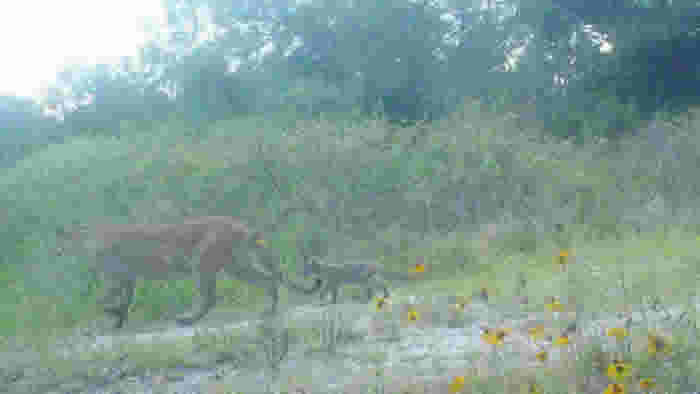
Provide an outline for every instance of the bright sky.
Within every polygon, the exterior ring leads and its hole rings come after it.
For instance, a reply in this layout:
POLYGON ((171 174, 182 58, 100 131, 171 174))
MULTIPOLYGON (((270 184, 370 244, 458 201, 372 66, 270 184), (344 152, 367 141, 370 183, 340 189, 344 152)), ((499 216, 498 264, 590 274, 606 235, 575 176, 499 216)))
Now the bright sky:
POLYGON ((146 22, 158 27, 165 22, 165 16, 160 0, 73 0, 59 1, 37 0, 20 0, 16 1, 5 1, 0 7, 0 35, 3 45, 0 49, 3 59, 0 63, 0 94, 14 94, 27 97, 41 98, 43 92, 55 79, 56 73, 64 66, 72 64, 116 63, 123 56, 135 55, 136 50, 149 38, 142 28, 146 22))
POLYGON ((159 0, 75 0, 57 1, 35 0, 4 1, 0 8, 0 35, 3 45, 0 49, 3 59, 0 63, 0 94, 13 94, 29 97, 40 97, 43 89, 55 80, 56 73, 65 65, 79 63, 117 63, 122 56, 134 55, 139 46, 146 41, 147 36, 142 27, 150 19, 156 26, 164 22, 164 14, 159 0))

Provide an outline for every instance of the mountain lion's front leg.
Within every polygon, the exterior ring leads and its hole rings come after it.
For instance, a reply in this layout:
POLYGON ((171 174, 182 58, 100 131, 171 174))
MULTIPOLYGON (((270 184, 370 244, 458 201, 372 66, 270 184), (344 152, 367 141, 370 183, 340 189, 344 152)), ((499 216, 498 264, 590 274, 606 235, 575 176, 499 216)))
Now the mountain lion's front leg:
POLYGON ((200 241, 196 251, 191 258, 192 272, 194 273, 199 294, 198 298, 195 302, 190 312, 184 314, 176 318, 176 322, 181 325, 191 325, 199 320, 215 305, 216 299, 216 276, 218 271, 222 264, 222 259, 230 258, 230 250, 228 253, 224 242, 217 242, 217 234, 213 232, 206 236, 200 241))
POLYGON ((272 302, 270 308, 266 309, 263 313, 265 315, 273 315, 276 313, 279 300, 279 283, 276 281, 269 281, 267 288, 271 298, 272 298, 272 302))
POLYGON ((215 305, 216 299, 216 273, 199 270, 200 271, 195 271, 196 279, 196 283, 199 294, 190 312, 184 314, 176 318, 176 322, 181 325, 188 326, 193 324, 199 320, 215 305))

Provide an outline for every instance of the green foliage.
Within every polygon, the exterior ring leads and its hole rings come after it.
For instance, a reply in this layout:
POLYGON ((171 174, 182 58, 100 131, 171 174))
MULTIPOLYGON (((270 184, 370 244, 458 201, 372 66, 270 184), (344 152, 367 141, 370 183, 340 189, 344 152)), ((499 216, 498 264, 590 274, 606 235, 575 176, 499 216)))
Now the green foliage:
MULTIPOLYGON (((424 125, 407 128, 392 138, 392 128, 381 122, 303 124, 281 133, 278 120, 262 118, 219 123, 197 138, 187 137, 186 130, 172 128, 160 133, 126 135, 122 139, 97 137, 56 145, 23 161, 0 177, 2 205, 9 208, 2 229, 3 262, 22 269, 12 272, 13 279, 32 286, 5 299, 50 297, 68 300, 65 317, 69 322, 81 313, 68 313, 85 299, 91 299, 100 283, 85 267, 84 260, 55 256, 56 240, 52 238, 57 228, 96 221, 124 222, 175 221, 185 215, 227 215, 241 217, 265 232, 272 249, 278 251, 286 270, 297 271, 300 258, 311 253, 323 256, 344 247, 348 253, 369 254, 381 250, 386 254, 397 254, 440 231, 478 231, 478 224, 510 215, 524 221, 531 217, 565 217, 576 214, 577 205, 570 201, 576 187, 592 184, 598 201, 597 210, 611 216, 622 212, 619 195, 613 194, 619 180, 608 171, 611 166, 634 176, 636 170, 610 158, 604 161, 578 153, 567 144, 537 144, 494 121, 466 128, 464 119, 479 119, 479 107, 465 107, 465 116, 434 130, 424 125), (286 217, 279 216, 288 206, 314 206, 314 210, 300 210, 286 217), (451 210, 462 192, 461 207, 451 210), (56 276, 62 275, 61 287, 55 287, 56 276), (264 142, 262 153, 256 149, 258 141, 264 142), (393 232, 386 240, 377 234, 393 232), (225 131, 238 130, 234 138, 225 131), (579 156, 581 161, 562 159, 579 156)), ((191 282, 176 288, 143 287, 137 294, 137 305, 153 318, 164 312, 166 298, 178 299, 177 306, 187 305, 191 296, 191 282)), ((682 186, 658 182, 672 171, 669 167, 657 175, 623 177, 625 190, 654 191, 682 186)), ((601 220, 584 212, 582 223, 614 235, 618 220, 601 220)), ((522 253, 533 249, 535 241, 516 232, 503 242, 522 253)), ((681 151, 683 157, 692 158, 697 153, 688 148, 681 151)), ((624 201, 625 207, 647 203, 624 201)))
POLYGON ((31 100, 13 96, 6 96, 0 95, 0 168, 10 167, 27 155, 37 151, 51 143, 61 142, 68 133, 68 129, 59 124, 53 119, 43 117, 39 106, 31 100))
POLYGON ((258 100, 256 109, 268 109, 294 105, 298 112, 315 114, 328 111, 349 110, 355 105, 361 105, 365 114, 375 112, 378 106, 390 119, 415 121, 426 117, 433 118, 444 112, 444 90, 448 85, 448 78, 444 78, 444 63, 435 55, 436 49, 448 54, 443 39, 450 27, 440 19, 441 10, 430 2, 414 3, 398 0, 379 3, 365 0, 351 4, 339 2, 316 2, 297 6, 285 1, 242 7, 214 0, 183 6, 176 2, 167 2, 170 11, 169 22, 181 44, 186 47, 194 41, 193 33, 184 27, 193 22, 198 28, 201 21, 194 16, 197 5, 207 4, 214 13, 215 22, 229 31, 217 42, 194 50, 195 54, 178 63, 168 63, 169 77, 182 83, 186 101, 193 105, 184 105, 180 110, 196 113, 205 110, 217 113, 217 108, 226 103, 222 94, 231 86, 231 97, 245 97, 247 103, 258 100), (250 81, 255 91, 243 91, 222 74, 222 60, 229 54, 232 47, 236 48, 242 62, 237 73, 243 80, 250 81), (272 31, 254 29, 244 32, 230 26, 239 22, 258 22, 270 20, 272 31), (267 53, 260 66, 256 54, 272 42, 279 50, 267 53), (214 93, 209 87, 215 84, 218 89, 214 93), (306 85, 300 90, 299 83, 306 85))
POLYGON ((414 125, 421 120, 434 120, 455 110, 464 97, 478 98, 488 110, 501 111, 525 104, 553 135, 582 141, 598 136, 615 137, 649 119, 655 110, 684 111, 696 101, 697 79, 692 66, 697 47, 694 16, 699 8, 693 2, 642 2, 626 0, 611 9, 607 2, 533 1, 492 3, 488 8, 473 7, 469 1, 453 0, 442 6, 435 2, 385 1, 316 1, 299 5, 288 0, 279 0, 257 4, 216 0, 165 1, 171 34, 162 34, 163 40, 150 42, 141 49, 138 61, 126 58, 119 67, 74 67, 63 71, 50 99, 65 112, 67 125, 80 133, 115 135, 146 127, 153 121, 174 117, 187 121, 190 128, 201 131, 210 123, 237 114, 282 111, 305 117, 361 109, 364 115, 378 114, 401 126, 414 125), (205 44, 196 41, 208 22, 196 10, 207 6, 217 27, 224 32, 205 44), (593 37, 615 31, 609 39, 614 48, 601 54, 602 43, 593 37), (90 96, 92 101, 68 112, 67 100, 78 102, 90 96), (178 93, 173 104, 160 89, 167 86, 178 93), (71 92, 69 97, 57 92, 71 92))
POLYGON ((91 66, 74 66, 66 68, 59 73, 57 83, 50 89, 51 95, 46 99, 60 108, 64 116, 65 127, 72 129, 73 134, 100 135, 117 135, 136 129, 149 126, 152 122, 166 119, 172 107, 165 93, 159 90, 157 84, 152 83, 153 71, 138 70, 129 58, 125 58, 123 63, 117 66, 102 64, 91 66), (71 103, 81 103, 75 108, 70 108, 71 103))
MULTIPOLYGON (((643 13, 626 3, 613 13, 599 13, 605 6, 598 2, 564 8, 545 2, 523 1, 515 17, 503 6, 477 11, 455 1, 457 31, 440 19, 442 11, 432 4, 396 1, 358 1, 351 7, 332 1, 301 5, 292 13, 287 2, 279 0, 280 17, 271 33, 254 29, 247 35, 231 28, 224 38, 185 55, 150 44, 142 52, 147 66, 167 65, 162 77, 125 62, 115 69, 102 65, 64 70, 57 85, 72 93, 49 98, 59 104, 92 96, 94 100, 67 114, 63 129, 40 118, 40 108, 23 99, 0 97, 2 166, 28 156, 0 175, 2 196, 0 313, 13 317, 19 305, 35 312, 3 320, 2 332, 13 335, 24 326, 42 328, 48 316, 67 326, 84 317, 101 283, 80 259, 55 255, 54 230, 84 221, 101 220, 120 222, 176 220, 184 215, 213 214, 239 216, 266 230, 270 247, 279 252, 284 269, 297 270, 302 257, 368 244, 389 254, 403 250, 439 231, 478 231, 478 224, 512 215, 524 220, 535 216, 545 224, 574 215, 588 235, 620 236, 622 213, 630 208, 645 212, 651 196, 674 207, 655 216, 669 222, 683 213, 682 204, 692 204, 697 185, 678 168, 646 164, 643 152, 636 159, 585 159, 573 164, 560 158, 577 152, 563 146, 535 145, 502 124, 482 122, 487 115, 478 110, 458 112, 445 129, 415 122, 447 113, 464 96, 481 98, 481 108, 499 112, 526 107, 554 136, 574 139, 582 150, 596 137, 618 137, 639 127, 658 108, 681 109, 694 102, 697 90, 694 67, 697 39, 684 26, 687 17, 672 13, 643 13), (596 23, 599 31, 616 31, 614 53, 603 56, 598 44, 585 39, 583 15, 596 23), (597 212, 579 214, 566 197, 576 186, 593 184, 597 212), (296 36, 303 42, 287 59, 281 51, 262 60, 248 56, 272 42, 287 50, 296 36), (300 117, 360 107, 365 113, 335 113, 344 122, 303 123, 300 117), (280 212, 301 200, 312 200, 318 212, 300 212, 280 219, 280 212), (507 54, 527 42, 529 46, 516 65, 503 71, 507 54), (180 90, 175 107, 157 87, 173 81, 180 90), (244 60, 236 74, 229 73, 228 55, 235 45, 244 60), (71 130, 91 136, 38 149, 71 130), (258 137, 280 149, 256 156, 251 141, 258 137), (373 112, 409 127, 398 130, 365 115, 373 112), (227 121, 231 114, 250 114, 265 109, 279 112, 227 121), (641 195, 622 203, 616 187, 641 195), (666 21, 671 34, 654 30, 666 21), (395 237, 380 242, 375 239, 384 232, 395 237), (445 141, 423 136, 446 133, 445 141), (444 43, 447 34, 460 45, 444 43), (194 120, 183 128, 179 119, 194 120)), ((137 290, 136 307, 149 320, 191 303, 193 291, 191 280, 172 284, 145 284, 137 290)), ((252 18, 253 10, 231 9, 231 2, 211 2, 219 26, 230 27, 235 13, 241 19, 252 18)), ((538 246, 530 231, 503 236, 507 248, 528 252, 538 246)), ((692 137, 681 135, 674 148, 692 169, 697 161, 692 137)), ((183 32, 189 8, 170 7, 183 32)), ((195 39, 192 31, 175 40, 185 48, 195 39)))

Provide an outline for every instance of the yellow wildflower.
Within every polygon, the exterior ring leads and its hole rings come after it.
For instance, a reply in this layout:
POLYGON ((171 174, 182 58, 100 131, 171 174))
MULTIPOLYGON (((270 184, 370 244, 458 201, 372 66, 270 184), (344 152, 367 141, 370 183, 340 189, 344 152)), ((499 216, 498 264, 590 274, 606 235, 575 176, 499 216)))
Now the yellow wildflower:
POLYGON ((563 334, 557 338, 554 343, 554 345, 561 346, 570 344, 570 340, 568 336, 569 335, 563 334))
POLYGON ((491 329, 487 328, 483 328, 482 331, 482 337, 481 335, 482 340, 489 344, 494 345, 503 345, 503 340, 506 336, 512 332, 512 330, 508 328, 491 329))
POLYGON ((381 310, 386 306, 388 302, 388 298, 382 297, 377 297, 375 303, 377 311, 381 310))
POLYGON ((622 327, 613 327, 615 328, 610 328, 606 330, 606 332, 607 336, 611 336, 616 338, 617 341, 621 341, 626 337, 629 335, 629 334, 626 328, 622 327))
POLYGON ((542 388, 538 385, 535 383, 532 382, 528 384, 528 394, 542 394, 543 392, 542 388))
POLYGON ((487 288, 486 287, 482 287, 478 293, 477 291, 474 295, 481 299, 482 301, 487 302, 488 302, 489 292, 487 288))
POLYGON ((569 252, 566 250, 561 250, 558 255, 557 258, 557 263, 561 265, 563 265, 567 264, 567 261, 569 256, 569 252))
POLYGON ((564 310, 564 306, 554 297, 549 296, 547 301, 545 305, 547 309, 551 312, 563 312, 564 310))
POLYGON ((452 307, 457 310, 462 311, 465 309, 466 305, 470 302, 469 297, 461 296, 457 296, 454 304, 452 304, 452 307))
POLYGON ((455 394, 453 393, 458 393, 462 391, 462 390, 465 385, 465 380, 464 376, 457 376, 450 382, 449 387, 449 392, 455 394))
POLYGON ((654 388, 656 384, 655 380, 652 378, 644 378, 639 381, 639 386, 641 391, 647 391, 654 388))
POLYGON ((607 376, 611 379, 616 380, 614 381, 619 381, 629 376, 631 372, 631 368, 626 364, 622 361, 614 360, 608 367, 607 372, 607 376))
POLYGON ((540 351, 535 354, 535 357, 538 361, 543 362, 547 361, 548 357, 548 353, 545 351, 540 351))
POLYGON ((669 339, 655 333, 650 333, 648 336, 648 352, 653 355, 660 353, 668 355, 671 351, 671 344, 669 339))
POLYGON ((532 339, 534 341, 544 336, 545 329, 543 324, 537 324, 536 326, 528 328, 528 334, 532 339))
POLYGON ((615 383, 614 383, 609 385, 603 393, 604 394, 623 394, 627 391, 625 391, 625 387, 623 384, 615 383))

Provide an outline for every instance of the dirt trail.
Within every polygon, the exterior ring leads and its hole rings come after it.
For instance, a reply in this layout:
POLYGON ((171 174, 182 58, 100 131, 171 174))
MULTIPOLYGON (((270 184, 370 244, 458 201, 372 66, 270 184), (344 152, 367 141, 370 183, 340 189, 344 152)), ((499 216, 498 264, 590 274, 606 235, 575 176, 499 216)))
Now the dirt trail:
MULTIPOLYGON (((341 304, 334 307, 343 317, 346 332, 356 334, 340 342, 332 354, 316 348, 312 353, 308 344, 298 343, 291 346, 287 357, 281 362, 279 379, 272 383, 268 370, 259 366, 254 368, 214 361, 199 368, 186 368, 178 367, 132 376, 124 373, 128 359, 105 372, 99 381, 78 377, 52 385, 50 390, 19 390, 27 385, 13 385, 4 392, 60 393, 79 392, 92 394, 125 392, 132 393, 217 393, 218 388, 235 387, 241 392, 250 393, 264 392, 267 383, 286 385, 290 380, 304 381, 309 392, 327 392, 330 388, 369 386, 377 379, 368 375, 368 371, 380 368, 391 371, 388 379, 416 382, 420 377, 441 376, 450 371, 474 367, 487 374, 492 370, 491 348, 481 340, 481 326, 496 324, 514 329, 499 354, 504 369, 535 363, 533 356, 537 348, 531 344, 525 333, 525 326, 529 320, 537 318, 547 321, 544 314, 516 314, 501 310, 496 305, 472 304, 465 312, 458 326, 452 328, 445 318, 447 311, 439 308, 425 315, 420 324, 413 326, 400 322, 403 309, 408 301, 397 301, 390 313, 380 318, 367 304, 341 304), (377 325, 393 325, 397 326, 399 335, 392 338, 374 333, 377 325), (379 353, 381 361, 372 360, 379 353)), ((254 313, 242 315, 243 319, 223 324, 217 313, 194 327, 178 327, 173 324, 160 322, 150 327, 76 340, 69 346, 57 347, 56 352, 63 354, 69 361, 71 356, 90 349, 106 351, 118 348, 119 344, 131 344, 176 343, 197 334, 252 331, 261 321, 254 313)), ((329 323, 324 317, 327 308, 290 301, 290 307, 284 314, 284 322, 310 332, 329 323)), ((579 332, 584 335, 576 344, 586 343, 586 338, 600 336, 603 329, 622 324, 621 320, 611 316, 580 321, 579 332)), ((651 312, 647 316, 663 326, 664 313, 651 312)), ((631 314, 634 326, 642 323, 643 315, 637 311, 631 314)), ((554 362, 564 356, 564 352, 555 350, 550 353, 550 361, 554 362)), ((438 296, 423 305, 447 305, 438 296)), ((669 311, 673 317, 680 315, 681 307, 673 307, 669 311)), ((39 381, 47 376, 34 377, 39 381)), ((567 324, 563 319, 559 324, 567 324)))

